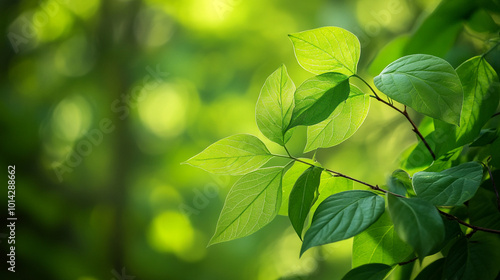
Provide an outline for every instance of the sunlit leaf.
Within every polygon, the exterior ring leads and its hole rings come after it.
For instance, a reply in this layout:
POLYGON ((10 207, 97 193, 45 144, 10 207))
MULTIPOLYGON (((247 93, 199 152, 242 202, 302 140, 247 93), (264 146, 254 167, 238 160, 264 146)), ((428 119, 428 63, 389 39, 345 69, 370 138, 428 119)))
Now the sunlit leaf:
POLYGON ((392 269, 392 267, 388 265, 379 263, 369 263, 371 264, 366 264, 355 268, 348 272, 341 280, 384 280, 389 273, 392 269))
POLYGON ((281 199, 281 187, 283 171, 283 167, 272 167, 257 170, 244 176, 237 181, 228 194, 217 224, 216 231, 209 244, 219 243, 250 235, 263 227, 273 220, 277 214, 280 207, 281 199))
POLYGON ((308 126, 319 123, 326 119, 339 105, 348 98, 350 90, 348 78, 346 75, 338 73, 326 73, 311 78, 307 80, 299 86, 295 93, 295 104, 289 129, 295 126, 302 125, 308 126))
POLYGON ((237 134, 220 140, 206 148, 205 150, 185 162, 190 165, 200 168, 212 173, 219 174, 223 174, 240 175, 245 174, 257 169, 273 157, 268 150, 264 143, 256 137, 248 134, 237 134))
POLYGON ((390 215, 395 227, 396 232, 402 240, 411 245, 413 249, 417 252, 418 257, 422 259, 430 253, 433 249, 441 244, 445 236, 445 231, 443 222, 436 208, 431 204, 425 200, 417 198, 402 198, 392 195, 388 195, 388 203, 390 215))
POLYGON ((256 107, 256 118, 257 124, 261 132, 269 139, 283 146, 289 139, 291 135, 291 131, 285 132, 290 122, 293 110, 295 86, 288 74, 285 65, 282 65, 268 77, 261 91, 256 107))
POLYGON ((482 180, 483 170, 482 166, 476 162, 469 162, 445 170, 440 172, 429 172, 423 171, 415 174, 412 181, 415 192, 419 198, 427 200, 437 206, 454 206, 459 205, 472 198, 476 192, 482 180))
POLYGON ((410 107, 419 112, 434 118, 453 124, 460 125, 460 117, 462 109, 463 95, 461 83, 457 74, 451 65, 447 61, 431 55, 417 54, 403 57, 388 65, 379 75, 374 78, 374 83, 378 89, 391 98, 401 103, 410 107))
POLYGON ((321 174, 323 169, 311 166, 298 178, 290 194, 289 201, 288 215, 294 229, 300 238, 302 238, 302 233, 305 221, 314 202, 320 182, 321 174))
POLYGON ((355 267, 370 263, 381 263, 391 265, 405 261, 412 253, 413 249, 407 244, 401 240, 394 230, 394 225, 392 222, 388 213, 384 213, 377 221, 364 231, 354 237, 352 255, 353 253, 352 266, 355 267))
POLYGON ((353 135, 361 125, 365 119, 368 113, 370 104, 370 97, 362 92, 355 86, 351 84, 349 97, 337 107, 327 119, 318 124, 308 127, 307 134, 307 142, 305 152, 311 151, 320 148, 325 148, 337 145, 344 141, 353 135))
POLYGON ((435 135, 434 140, 436 144, 435 152, 440 155, 450 150, 464 145, 473 141, 479 134, 481 129, 495 112, 498 105, 500 96, 499 91, 498 77, 495 71, 483 57, 476 56, 470 59, 459 66, 456 71, 461 80, 464 92, 464 100, 462 112, 460 120, 460 127, 455 126, 435 119, 435 135))
POLYGON ((320 28, 291 34, 289 36, 294 46, 295 54, 300 65, 306 70, 315 74, 320 74, 328 72, 338 72, 349 76, 355 74, 357 69, 357 65, 360 55, 360 43, 356 36, 348 31, 338 27, 324 27, 320 28))
POLYGON ((318 207, 314 214, 311 226, 305 234, 301 250, 301 254, 312 247, 334 242, 346 239, 356 235, 363 231, 376 221, 385 210, 385 202, 383 198, 369 191, 355 190, 338 193, 333 195, 324 200, 318 207))

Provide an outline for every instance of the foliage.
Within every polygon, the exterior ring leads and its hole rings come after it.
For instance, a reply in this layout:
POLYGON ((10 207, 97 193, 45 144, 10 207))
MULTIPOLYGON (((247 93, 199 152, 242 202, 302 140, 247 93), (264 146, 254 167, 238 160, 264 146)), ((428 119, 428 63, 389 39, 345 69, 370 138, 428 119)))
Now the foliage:
POLYGON ((376 90, 358 72, 357 66, 361 50, 357 36, 339 27, 324 27, 289 35, 298 62, 306 70, 316 75, 308 79, 296 88, 283 64, 266 80, 257 103, 256 116, 258 126, 264 136, 283 147, 286 155, 272 154, 261 141, 251 135, 237 135, 220 140, 186 163, 216 173, 244 175, 229 192, 211 244, 247 236, 266 225, 278 214, 288 214, 292 226, 303 241, 300 256, 310 248, 354 237, 353 252, 353 269, 343 279, 384 279, 396 268, 439 252, 444 256, 420 272, 419 279, 432 275, 438 279, 495 279, 500 271, 499 241, 500 201, 493 173, 499 168, 497 155, 491 151, 498 150, 497 127, 491 123, 483 130, 495 114, 499 102, 498 75, 488 62, 488 55, 499 43, 483 54, 468 59, 455 69, 445 59, 429 54, 408 54, 389 63, 373 80, 376 90), (402 166, 388 178, 386 189, 326 168, 314 160, 295 157, 290 154, 286 146, 296 126, 307 126, 306 152, 337 145, 352 136, 363 122, 369 110, 370 98, 389 106, 407 119, 420 142, 402 155, 402 166), (270 158, 285 158, 289 162, 282 166, 262 167, 270 158), (413 164, 408 160, 420 152, 431 158, 429 162, 413 164), (419 127, 410 115, 409 108, 426 116, 419 127), (356 181, 370 190, 353 190, 344 180, 356 181), (357 80, 365 84, 366 92, 352 84, 357 80), (338 187, 330 188, 323 187, 326 181, 338 187), (465 214, 455 214, 462 208, 468 209, 465 214), (493 202, 482 204, 481 200, 493 202))

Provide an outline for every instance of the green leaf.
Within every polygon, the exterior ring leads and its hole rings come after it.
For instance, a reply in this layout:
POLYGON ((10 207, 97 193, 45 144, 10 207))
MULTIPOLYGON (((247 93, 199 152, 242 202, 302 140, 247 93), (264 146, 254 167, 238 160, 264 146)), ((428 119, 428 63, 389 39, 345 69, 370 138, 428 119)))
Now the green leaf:
POLYGON ((244 176, 237 181, 228 194, 217 224, 216 231, 209 244, 210 245, 231 240, 250 235, 263 227, 273 220, 277 214, 281 203, 281 187, 283 171, 283 167, 272 167, 257 170, 244 176))
POLYGON ((403 57, 389 64, 379 75, 374 78, 374 82, 375 86, 389 97, 420 112, 433 118, 439 119, 452 124, 460 125, 460 116, 462 108, 463 94, 461 83, 457 74, 451 65, 447 61, 431 55, 417 54, 403 57))
POLYGON ((407 192, 412 193, 413 191, 411 179, 409 175, 406 171, 399 169, 398 169, 393 172, 388 181, 388 187, 391 192, 404 196, 406 196, 407 192))
POLYGON ((499 250, 500 248, 498 239, 488 235, 478 236, 479 237, 474 236, 470 241, 464 237, 458 240, 451 248, 446 259, 443 271, 443 279, 475 279, 494 280, 500 269, 498 265, 499 260, 499 250))
POLYGON ((355 268, 348 272, 341 280, 384 280, 391 271, 392 267, 388 265, 379 263, 371 263, 369 264, 363 265, 355 268))
POLYGON ((286 129, 290 122, 294 105, 294 98, 295 86, 288 74, 285 65, 282 65, 267 78, 261 91, 256 107, 256 118, 257 124, 261 132, 269 139, 274 142, 283 146, 288 141, 291 136, 291 131, 285 134, 286 129))
POLYGON ((315 195, 318 191, 321 175, 323 169, 311 166, 298 178, 290 194, 289 201, 288 215, 292 225, 298 235, 302 240, 302 233, 305 221, 315 200, 315 195))
POLYGON ((382 214, 385 209, 385 202, 383 198, 369 191, 355 190, 338 193, 333 195, 324 200, 318 207, 314 214, 311 226, 305 234, 301 250, 301 255, 307 250, 312 247, 334 242, 346 239, 356 235, 363 231, 376 221, 382 214))
POLYGON ((256 137, 248 134, 237 134, 220 140, 206 148, 204 151, 186 161, 185 163, 202 169, 212 173, 219 174, 241 175, 246 174, 258 168, 270 160, 273 156, 262 141, 256 137))
POLYGON ((306 70, 315 74, 320 74, 328 72, 338 72, 349 76, 355 74, 360 55, 360 44, 358 38, 350 32, 338 27, 323 27, 316 29, 310 30, 292 34, 289 35, 294 47, 296 57, 300 65, 306 70))
MULTIPOLYGON (((494 192, 481 187, 477 191, 475 196, 469 201, 469 206, 470 220, 471 224, 482 227, 500 230, 500 208, 499 208, 496 196, 494 192)), ((491 184, 491 180, 485 181, 491 184)))
POLYGON ((368 113, 370 104, 370 99, 369 95, 365 95, 360 89, 353 85, 350 85, 350 93, 348 98, 338 106, 326 120, 318 124, 308 127, 307 132, 307 142, 305 152, 311 151, 320 148, 325 148, 337 145, 349 138, 355 133, 364 121, 368 113))
POLYGON ((303 125, 307 126, 319 123, 326 119, 337 107, 340 104, 348 98, 350 89, 348 79, 350 78, 345 75, 338 73, 326 73, 311 78, 307 80, 299 86, 295 93, 295 106, 293 112, 291 121, 288 129, 299 125, 303 125))
POLYGON ((442 258, 435 261, 427 266, 419 273, 415 279, 416 280, 441 280, 442 278, 443 271, 445 260, 445 258, 442 258))
POLYGON ((355 267, 370 263, 381 263, 391 265, 405 261, 412 253, 413 249, 407 244, 401 240, 394 230, 394 225, 392 222, 388 213, 384 213, 378 220, 367 229, 354 237, 352 256, 352 266, 355 267))
POLYGON ((390 215, 395 227, 395 230, 401 239, 412 246, 421 260, 431 252, 433 248, 439 246, 443 241, 445 234, 444 224, 437 210, 433 205, 426 201, 418 198, 411 198, 409 199, 397 197, 392 195, 388 195, 388 203, 390 215))
POLYGON ((437 206, 457 206, 472 198, 476 192, 481 182, 483 174, 483 168, 478 162, 469 162, 445 170, 440 172, 425 172, 427 171, 417 172, 413 177, 413 184, 417 197, 428 201, 437 206))
POLYGON ((434 141, 436 144, 435 152, 439 155, 443 154, 448 151, 471 142, 478 136, 483 126, 488 122, 498 106, 500 96, 498 93, 499 90, 498 77, 495 71, 483 57, 477 56, 468 60, 459 66, 456 71, 461 80, 464 92, 464 100, 462 112, 460 119, 460 128, 438 120, 434 120, 435 130, 435 134, 434 141))
MULTIPOLYGON (((288 216, 288 211, 289 197, 295 183, 303 172, 311 166, 295 161, 292 166, 288 169, 283 177, 282 188, 282 203, 279 211, 279 215, 288 216)), ((318 165, 320 164, 312 160, 307 158, 298 158, 301 160, 313 164, 318 165)))

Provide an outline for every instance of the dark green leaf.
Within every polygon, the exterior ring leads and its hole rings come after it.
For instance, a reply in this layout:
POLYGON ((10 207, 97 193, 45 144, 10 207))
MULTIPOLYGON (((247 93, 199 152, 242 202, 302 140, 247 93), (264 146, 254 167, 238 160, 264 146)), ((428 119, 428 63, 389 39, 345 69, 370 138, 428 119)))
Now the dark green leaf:
POLYGON ((401 240, 394 230, 394 225, 391 220, 388 213, 384 213, 377 221, 364 231, 354 237, 352 255, 352 266, 355 267, 370 263, 381 263, 391 265, 405 261, 413 252, 412 248, 407 244, 401 240))
POLYGON ((281 202, 281 187, 283 171, 283 167, 272 167, 257 170, 244 176, 237 181, 228 194, 217 224, 216 231, 209 244, 210 245, 231 240, 252 234, 272 221, 277 214, 279 210, 281 202))
POLYGON ((498 130, 496 129, 482 129, 480 132, 479 136, 475 139, 473 143, 470 144, 470 147, 475 147, 484 146, 493 143, 498 137, 498 130))
POLYGON ((469 279, 494 280, 500 269, 498 265, 499 257, 499 240, 493 237, 486 235, 478 235, 473 237, 470 241, 464 237, 457 241, 450 250, 446 259, 443 272, 443 279, 469 279))
POLYGON ((311 166, 298 178, 290 194, 289 201, 288 215, 294 229, 300 238, 302 238, 302 233, 305 221, 314 202, 316 194, 317 194, 321 176, 323 169, 311 166))
POLYGON ((341 280, 384 280, 389 273, 392 269, 392 267, 388 265, 379 263, 372 263, 364 265, 355 268, 348 272, 341 280))
POLYGON ((190 165, 200 168, 212 173, 219 174, 241 175, 246 174, 258 168, 268 161, 273 157, 268 150, 264 143, 256 137, 248 134, 237 134, 220 140, 206 148, 205 150, 185 162, 190 165))
POLYGON ((459 205, 472 198, 476 192, 482 180, 483 170, 482 166, 476 162, 469 162, 445 170, 440 172, 426 172, 424 171, 416 173, 413 177, 413 185, 417 196, 430 202, 437 206, 454 206, 459 205))
POLYGON ((317 124, 325 120, 337 107, 340 104, 348 98, 350 90, 348 76, 338 73, 327 73, 310 78, 299 86, 295 93, 295 107, 293 111, 292 118, 288 129, 300 125, 307 126, 317 124))
POLYGON ((333 195, 324 200, 318 207, 314 214, 311 226, 305 235, 301 250, 301 255, 309 248, 346 239, 356 235, 363 231, 376 221, 384 211, 385 202, 383 198, 369 191, 355 190, 338 193, 333 195))
MULTIPOLYGON (((288 211, 289 197, 293 187, 295 183, 303 172, 311 166, 298 162, 294 162, 292 166, 288 169, 283 177, 282 190, 282 203, 280 208, 279 215, 288 216, 288 211)), ((298 158, 301 160, 309 163, 314 164, 319 166, 319 163, 307 158, 298 158)), ((320 183, 323 184, 323 178, 320 183)))
POLYGON ((433 205, 426 201, 418 198, 409 198, 411 199, 397 197, 392 195, 388 195, 388 201, 389 211, 397 233, 402 240, 411 245, 421 260, 430 253, 433 249, 441 244, 445 236, 445 231, 443 222, 437 210, 433 205))
POLYGON ((374 83, 377 88, 391 98, 420 112, 433 118, 439 119, 452 124, 460 125, 460 116, 462 108, 463 97, 463 93, 461 84, 457 74, 451 65, 446 61, 440 58, 434 56, 421 54, 416 54, 403 57, 388 65, 379 75, 374 78, 374 83))
POLYGON ((316 29, 309 30, 289 35, 294 47, 296 57, 300 65, 306 70, 315 74, 320 74, 328 72, 338 72, 347 75, 351 75, 356 73, 357 65, 360 55, 360 43, 356 36, 348 31, 338 27, 324 27, 316 29))
MULTIPOLYGON (((477 191, 475 196, 469 201, 469 210, 470 220, 471 224, 478 226, 500 230, 500 207, 497 200, 496 196, 494 192, 481 187, 477 191)), ((491 185, 491 180, 487 180, 484 184, 490 183, 491 185)))
POLYGON ((445 262, 445 258, 442 258, 435 261, 427 266, 419 273, 415 279, 416 280, 441 280, 442 278, 443 270, 445 262))
POLYGON ((332 147, 341 143, 350 137, 356 132, 363 122, 368 114, 370 103, 370 99, 369 95, 365 95, 360 89, 353 85, 350 85, 350 93, 348 98, 337 107, 327 119, 315 125, 308 127, 307 132, 307 142, 305 152, 311 151, 320 148, 332 147))
POLYGON ((281 145, 284 145, 289 139, 291 135, 291 131, 285 132, 290 122, 294 105, 294 98, 295 86, 288 74, 285 65, 282 65, 268 77, 261 91, 256 107, 256 121, 260 130, 268 139, 281 145))
POLYGON ((459 66, 456 71, 459 76, 463 86, 464 94, 464 100, 462 112, 460 119, 461 126, 457 127, 435 119, 435 132, 434 141, 436 145, 435 151, 438 156, 443 154, 450 150, 464 145, 473 141, 479 134, 482 128, 490 119, 491 115, 495 112, 498 105, 500 96, 498 93, 499 88, 498 81, 498 77, 495 71, 483 57, 478 56, 468 60, 459 66))

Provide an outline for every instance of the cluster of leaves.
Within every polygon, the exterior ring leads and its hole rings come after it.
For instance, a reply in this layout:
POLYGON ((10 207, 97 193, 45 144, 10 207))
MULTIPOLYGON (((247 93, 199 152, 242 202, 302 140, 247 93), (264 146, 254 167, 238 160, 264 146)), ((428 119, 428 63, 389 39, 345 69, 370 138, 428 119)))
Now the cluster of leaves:
POLYGON ((455 69, 445 60, 428 54, 415 54, 402 57, 389 64, 373 80, 378 92, 358 74, 357 66, 360 55, 360 43, 355 35, 339 27, 324 27, 290 35, 298 62, 306 70, 316 75, 296 88, 283 65, 268 77, 261 91, 256 107, 256 122, 262 134, 272 141, 284 147, 287 155, 272 154, 261 140, 254 136, 245 134, 231 136, 214 143, 199 154, 188 160, 189 164, 217 174, 243 175, 229 192, 210 244, 232 240, 252 234, 273 220, 278 214, 287 215, 302 244, 300 256, 310 248, 354 237, 353 254, 353 268, 343 279, 384 279, 394 268, 439 252, 445 256, 425 268, 417 278, 426 279, 433 277, 449 279, 494 279, 499 272, 500 246, 500 206, 493 179, 496 165, 490 163, 494 148, 498 149, 497 128, 482 129, 495 113, 499 103, 498 76, 484 56, 472 57, 455 69), (390 176, 385 189, 328 169, 311 159, 293 157, 285 146, 297 126, 307 126, 306 152, 337 145, 352 136, 363 122, 369 110, 371 97, 400 112, 410 123, 421 141, 404 154, 403 166, 411 166, 408 160, 423 151, 432 160, 417 173, 399 168, 390 176), (427 116, 418 128, 407 111, 407 107, 427 116), (261 167, 274 157, 290 159, 285 166, 261 167), (366 93, 351 83, 351 79, 358 79, 365 83, 370 94, 366 93), (370 190, 353 190, 353 181, 366 185, 370 190), (395 107, 393 99, 403 105, 403 109, 395 107), (464 149, 472 151, 475 146, 478 151, 463 153, 464 149), (387 101, 380 96, 380 91, 387 96, 387 101))

